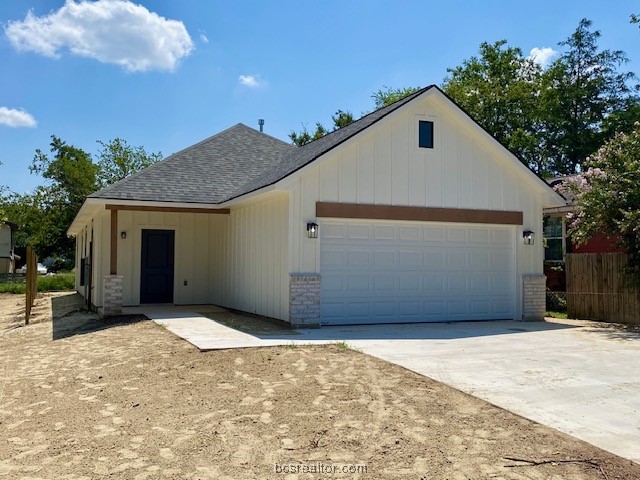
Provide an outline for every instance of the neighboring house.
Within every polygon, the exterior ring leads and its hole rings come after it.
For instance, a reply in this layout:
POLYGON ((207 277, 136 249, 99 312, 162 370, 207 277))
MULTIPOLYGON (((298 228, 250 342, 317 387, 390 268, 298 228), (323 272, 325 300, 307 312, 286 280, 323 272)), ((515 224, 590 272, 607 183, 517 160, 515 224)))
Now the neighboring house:
POLYGON ((296 325, 344 324, 542 318, 544 311, 542 208, 565 205, 561 197, 484 130, 438 88, 432 85, 304 146, 296 147, 240 124, 181 151, 148 168, 89 196, 67 232, 77 238, 77 289, 105 314, 118 313, 122 305, 161 304, 213 304, 281 319, 296 325))
POLYGON ((0 274, 4 274, 13 273, 15 270, 15 261, 21 257, 16 256, 14 251, 15 245, 15 232, 17 229, 17 225, 6 221, 0 221, 0 274))
MULTIPOLYGON (((619 253, 625 251, 619 246, 616 238, 610 238, 601 234, 596 235, 588 240, 584 245, 575 245, 567 234, 568 228, 566 214, 575 212, 574 198, 569 195, 566 199, 566 205, 559 207, 544 208, 544 215, 545 263, 544 271, 547 278, 547 287, 552 290, 564 291, 565 287, 564 261, 566 253, 619 253)), ((562 176, 547 180, 550 186, 555 188, 575 176, 562 176)))

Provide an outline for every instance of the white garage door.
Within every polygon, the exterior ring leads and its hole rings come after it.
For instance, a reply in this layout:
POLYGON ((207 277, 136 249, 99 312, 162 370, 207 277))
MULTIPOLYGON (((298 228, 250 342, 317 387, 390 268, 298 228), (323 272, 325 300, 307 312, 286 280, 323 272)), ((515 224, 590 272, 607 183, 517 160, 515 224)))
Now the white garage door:
POLYGON ((321 319, 323 324, 390 323, 500 319, 513 319, 515 315, 515 281, 514 226, 368 221, 344 221, 326 220, 321 223, 321 319))

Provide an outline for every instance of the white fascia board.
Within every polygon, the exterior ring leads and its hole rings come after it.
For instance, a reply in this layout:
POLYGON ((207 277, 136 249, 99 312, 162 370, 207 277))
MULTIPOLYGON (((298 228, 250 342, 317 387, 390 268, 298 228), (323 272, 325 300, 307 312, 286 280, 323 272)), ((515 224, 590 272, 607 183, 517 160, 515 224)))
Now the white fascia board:
POLYGON ((100 204, 91 201, 92 199, 87 198, 83 204, 81 208, 66 232, 68 236, 77 236, 82 229, 100 209, 100 204))
POLYGON ((571 205, 564 205, 566 206, 558 207, 554 207, 544 208, 543 211, 544 214, 563 213, 567 213, 575 211, 575 206, 571 205))
POLYGON ((359 140, 362 136, 370 133, 372 128, 382 126, 393 118, 397 114, 409 108, 410 105, 419 98, 425 98, 437 90, 434 86, 413 99, 359 132, 335 147, 321 155, 317 158, 294 172, 276 182, 274 185, 276 189, 287 189, 286 185, 296 178, 302 176, 309 171, 321 164, 323 160, 328 158, 333 155, 337 154, 350 147, 352 143, 359 140))

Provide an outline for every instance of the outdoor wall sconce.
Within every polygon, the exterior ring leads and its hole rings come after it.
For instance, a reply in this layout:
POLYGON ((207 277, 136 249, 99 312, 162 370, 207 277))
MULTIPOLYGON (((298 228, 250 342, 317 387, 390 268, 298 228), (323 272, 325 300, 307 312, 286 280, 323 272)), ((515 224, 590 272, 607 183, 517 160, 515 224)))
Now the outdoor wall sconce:
POLYGON ((525 230, 524 232, 523 230, 523 236, 524 244, 527 245, 533 245, 534 243, 535 238, 535 234, 534 232, 529 230, 525 230))
POLYGON ((307 232, 308 238, 317 238, 318 236, 318 224, 312 222, 308 222, 310 223, 307 223, 307 232))
POLYGON ((125 239, 127 238, 127 234, 126 231, 122 231, 120 235, 121 237, 121 239, 125 239))

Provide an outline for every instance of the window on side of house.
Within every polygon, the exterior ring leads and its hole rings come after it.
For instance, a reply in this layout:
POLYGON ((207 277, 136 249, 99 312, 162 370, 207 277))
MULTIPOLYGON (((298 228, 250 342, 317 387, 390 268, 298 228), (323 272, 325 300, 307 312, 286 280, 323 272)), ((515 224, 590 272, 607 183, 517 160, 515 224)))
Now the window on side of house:
POLYGON ((419 148, 434 148, 434 123, 431 121, 424 121, 420 120, 419 123, 419 148))
POLYGON ((564 262, 564 254, 563 217, 559 216, 545 216, 543 225, 544 239, 545 261, 555 263, 564 262))
POLYGON ((80 263, 80 286, 85 286, 85 280, 86 258, 81 258, 80 263))

